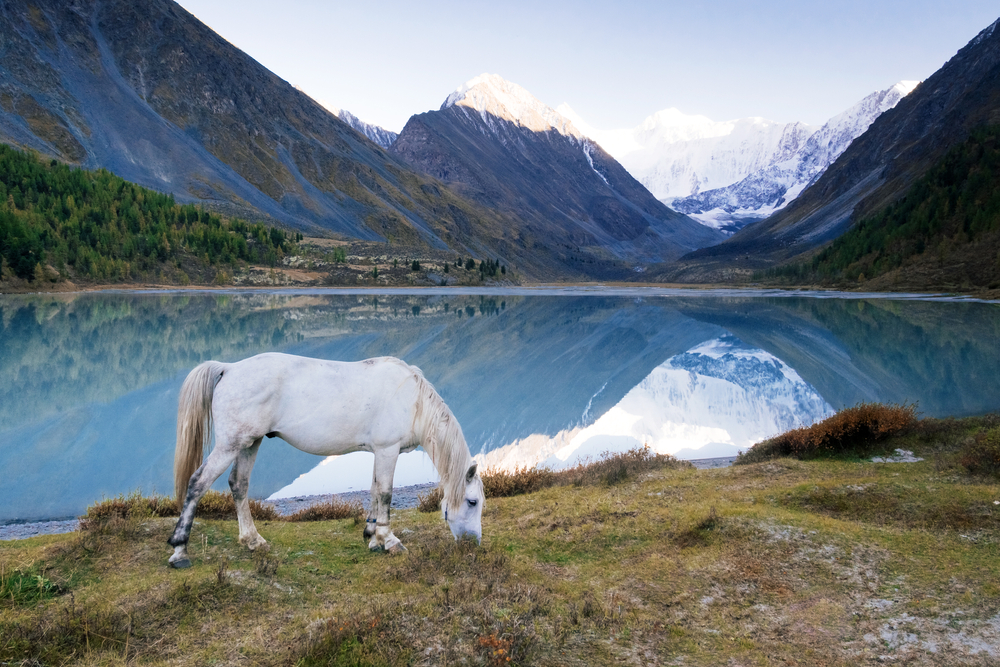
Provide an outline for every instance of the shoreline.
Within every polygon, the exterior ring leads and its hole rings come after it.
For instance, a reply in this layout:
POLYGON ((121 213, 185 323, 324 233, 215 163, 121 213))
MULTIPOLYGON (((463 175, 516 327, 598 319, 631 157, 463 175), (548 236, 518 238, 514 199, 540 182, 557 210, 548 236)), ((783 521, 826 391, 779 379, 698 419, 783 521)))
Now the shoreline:
MULTIPOLYGON (((30 522, 12 523, 0 525, 0 541, 12 541, 45 535, 75 532, 79 527, 79 519, 52 519, 30 522)), ((335 498, 345 501, 359 500, 367 510, 369 503, 370 492, 365 490, 332 494, 322 494, 261 501, 273 505, 280 515, 287 516, 312 505, 323 503, 335 498)), ((417 507, 419 503, 418 495, 425 495, 437 486, 437 482, 393 488, 391 509, 407 509, 417 507)), ((711 469, 729 467, 736 457, 719 457, 706 459, 689 460, 697 469, 711 469)))
POLYGON ((785 298, 794 297, 859 300, 864 299, 1000 303, 1000 290, 979 290, 965 293, 941 291, 846 291, 815 286, 803 287, 736 286, 715 284, 693 285, 662 283, 608 283, 552 283, 463 286, 300 286, 290 285, 268 286, 261 285, 245 286, 192 285, 184 286, 131 284, 86 286, 73 285, 73 290, 0 291, 0 296, 42 296, 73 297, 92 293, 153 294, 192 293, 223 294, 258 293, 276 294, 347 295, 370 294, 400 295, 431 294, 470 296, 498 294, 516 296, 550 295, 583 296, 590 295, 636 297, 659 296, 729 296, 785 298))

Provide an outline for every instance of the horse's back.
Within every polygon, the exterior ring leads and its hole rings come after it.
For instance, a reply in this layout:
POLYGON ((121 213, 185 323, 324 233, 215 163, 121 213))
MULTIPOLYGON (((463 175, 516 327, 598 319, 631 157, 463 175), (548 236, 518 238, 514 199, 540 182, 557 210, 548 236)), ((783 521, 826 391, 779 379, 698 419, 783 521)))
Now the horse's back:
POLYGON ((382 442, 406 437, 406 431, 412 428, 415 405, 419 398, 419 370, 394 357, 375 358, 356 362, 331 361, 278 353, 266 353, 229 365, 216 389, 216 422, 229 420, 254 435, 274 432, 300 449, 319 454, 331 454, 350 450, 343 447, 367 449, 382 442))

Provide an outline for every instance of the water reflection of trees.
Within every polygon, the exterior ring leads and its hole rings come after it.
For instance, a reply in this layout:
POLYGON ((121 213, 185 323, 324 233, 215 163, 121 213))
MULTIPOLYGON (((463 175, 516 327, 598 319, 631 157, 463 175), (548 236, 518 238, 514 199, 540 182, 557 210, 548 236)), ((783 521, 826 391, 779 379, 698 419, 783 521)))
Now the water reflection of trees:
POLYGON ((389 323, 410 318, 409 327, 427 325, 429 319, 443 317, 453 310, 499 312, 491 298, 484 303, 479 296, 441 298, 421 296, 323 296, 251 294, 105 294, 67 296, 5 296, 0 299, 0 376, 5 380, 0 388, 0 419, 7 430, 82 404, 111 402, 116 398, 189 369, 206 359, 235 360, 264 351, 285 349, 306 339, 385 329, 389 323))

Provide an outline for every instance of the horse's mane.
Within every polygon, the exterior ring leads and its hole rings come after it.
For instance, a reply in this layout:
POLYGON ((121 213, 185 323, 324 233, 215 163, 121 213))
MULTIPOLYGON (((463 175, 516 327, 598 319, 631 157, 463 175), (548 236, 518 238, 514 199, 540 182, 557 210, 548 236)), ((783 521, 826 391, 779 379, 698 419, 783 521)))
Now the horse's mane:
POLYGON ((424 436, 419 440, 441 476, 441 484, 446 502, 448 507, 457 508, 464 502, 465 490, 465 476, 469 468, 474 463, 460 425, 451 410, 418 368, 409 366, 414 372, 418 388, 417 410, 415 416, 415 434, 424 436))

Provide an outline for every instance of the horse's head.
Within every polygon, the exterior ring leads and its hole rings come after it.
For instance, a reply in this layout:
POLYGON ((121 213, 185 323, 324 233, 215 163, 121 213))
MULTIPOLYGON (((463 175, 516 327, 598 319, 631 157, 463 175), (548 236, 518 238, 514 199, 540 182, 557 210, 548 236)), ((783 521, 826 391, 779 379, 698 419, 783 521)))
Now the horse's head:
POLYGON ((477 472, 477 464, 473 463, 466 473, 462 482, 464 493, 460 502, 454 499, 449 504, 448 493, 442 500, 442 509, 444 517, 456 540, 465 537, 472 537, 480 544, 482 532, 481 520, 485 496, 482 482, 477 472), (456 503, 459 507, 450 507, 456 503))

